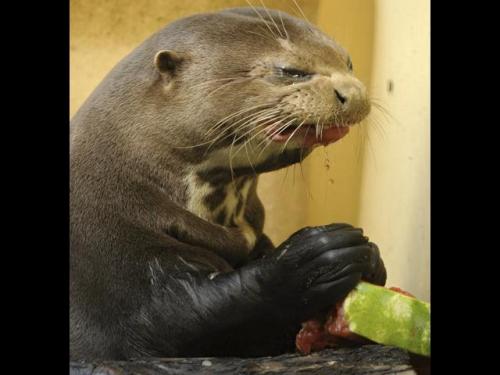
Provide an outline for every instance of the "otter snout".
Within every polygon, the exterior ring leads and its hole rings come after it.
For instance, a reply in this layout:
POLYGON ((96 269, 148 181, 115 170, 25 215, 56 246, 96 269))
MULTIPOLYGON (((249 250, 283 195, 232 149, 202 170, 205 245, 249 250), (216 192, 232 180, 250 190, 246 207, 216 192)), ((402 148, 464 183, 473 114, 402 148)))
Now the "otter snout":
POLYGON ((342 94, 336 89, 334 89, 335 94, 337 98, 342 105, 345 104, 348 99, 348 97, 343 94, 342 94))
POLYGON ((335 106, 342 115, 350 121, 348 122, 358 122, 368 115, 370 108, 370 101, 369 101, 366 88, 361 81, 350 75, 338 74, 332 75, 333 95, 332 95, 335 102, 335 106))

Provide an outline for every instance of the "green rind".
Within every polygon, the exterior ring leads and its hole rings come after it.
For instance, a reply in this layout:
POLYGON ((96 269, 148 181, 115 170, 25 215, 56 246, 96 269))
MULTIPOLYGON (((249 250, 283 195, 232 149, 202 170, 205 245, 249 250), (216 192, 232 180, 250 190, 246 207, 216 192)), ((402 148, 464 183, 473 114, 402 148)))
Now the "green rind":
POLYGON ((381 344, 395 346, 420 355, 430 356, 430 304, 385 288, 364 282, 360 282, 357 286, 347 297, 344 303, 345 317, 351 331, 359 335, 381 344))

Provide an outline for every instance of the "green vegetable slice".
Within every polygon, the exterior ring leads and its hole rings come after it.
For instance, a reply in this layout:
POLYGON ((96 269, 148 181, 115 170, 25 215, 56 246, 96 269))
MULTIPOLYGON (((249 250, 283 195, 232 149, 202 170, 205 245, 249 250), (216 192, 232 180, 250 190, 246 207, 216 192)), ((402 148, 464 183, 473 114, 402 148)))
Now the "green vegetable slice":
POLYGON ((385 288, 361 281, 357 286, 347 297, 343 305, 345 313, 345 318, 349 325, 350 331, 380 344, 395 346, 420 355, 430 356, 430 304, 385 288))

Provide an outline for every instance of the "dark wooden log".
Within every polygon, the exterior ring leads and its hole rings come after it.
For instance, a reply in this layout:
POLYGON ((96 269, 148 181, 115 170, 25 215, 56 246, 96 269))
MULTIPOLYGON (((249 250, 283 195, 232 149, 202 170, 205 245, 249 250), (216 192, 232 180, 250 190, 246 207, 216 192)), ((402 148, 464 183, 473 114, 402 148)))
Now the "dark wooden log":
MULTIPOLYGON (((378 345, 366 345, 361 347, 332 350, 328 349, 305 356, 297 354, 287 354, 274 357, 246 358, 156 358, 140 359, 129 361, 108 361, 88 363, 84 362, 70 362, 70 375, 143 375, 226 374, 271 374, 275 375, 286 374, 332 374, 347 375, 370 374, 374 375, 391 374, 400 374, 408 375, 417 373, 412 365, 411 358, 407 352, 396 348, 378 345)), ((422 368, 417 372, 421 373, 422 368)))

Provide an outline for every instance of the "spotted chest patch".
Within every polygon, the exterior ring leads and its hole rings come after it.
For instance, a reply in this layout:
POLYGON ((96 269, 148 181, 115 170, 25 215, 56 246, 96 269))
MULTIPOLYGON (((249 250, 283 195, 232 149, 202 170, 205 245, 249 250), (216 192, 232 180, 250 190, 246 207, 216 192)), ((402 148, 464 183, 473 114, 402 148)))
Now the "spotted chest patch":
POLYGON ((239 177, 226 184, 213 186, 210 182, 200 179, 195 173, 187 177, 188 191, 188 203, 186 208, 194 214, 207 221, 228 227, 238 227, 241 231, 246 239, 250 249, 254 248, 256 241, 256 236, 254 228, 248 222, 245 217, 249 192, 256 179, 252 177, 239 177))

